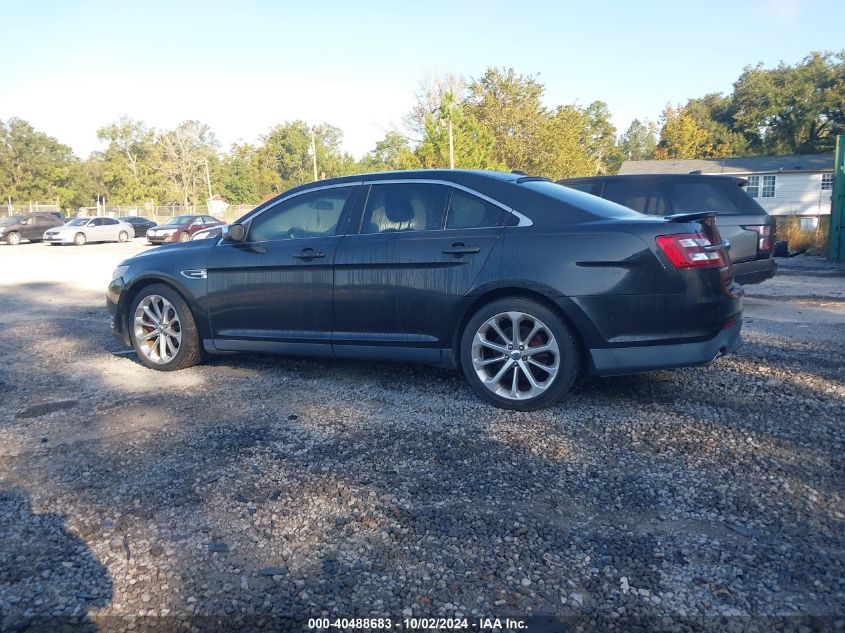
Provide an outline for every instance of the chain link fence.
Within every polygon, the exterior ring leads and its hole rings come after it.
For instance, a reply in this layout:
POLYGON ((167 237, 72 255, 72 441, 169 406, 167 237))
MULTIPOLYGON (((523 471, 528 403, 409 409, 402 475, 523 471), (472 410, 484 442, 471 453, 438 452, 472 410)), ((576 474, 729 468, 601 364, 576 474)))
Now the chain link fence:
POLYGON ((147 218, 158 223, 166 222, 170 218, 177 215, 195 214, 200 215, 210 215, 228 223, 233 222, 255 208, 256 205, 240 205, 212 206, 210 210, 208 205, 153 205, 148 203, 124 205, 103 205, 91 207, 80 207, 75 213, 68 210, 62 210, 58 205, 50 204, 30 203, 32 204, 7 204, 0 206, 0 218, 15 215, 23 215, 33 212, 55 212, 64 213, 65 217, 84 216, 103 216, 114 217, 139 216, 147 218))

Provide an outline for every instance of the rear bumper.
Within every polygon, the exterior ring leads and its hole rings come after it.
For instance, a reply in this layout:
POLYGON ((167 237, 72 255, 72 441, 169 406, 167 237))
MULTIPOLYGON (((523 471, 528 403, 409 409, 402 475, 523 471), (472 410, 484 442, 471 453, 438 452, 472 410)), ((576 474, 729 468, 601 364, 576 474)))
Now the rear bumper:
POLYGON ((737 263, 733 264, 734 278, 736 282, 742 285, 748 285, 760 283, 771 278, 776 274, 778 266, 773 257, 767 259, 763 259, 737 263))
POLYGON ((618 375, 663 369, 705 365, 722 355, 734 352, 743 343, 740 332, 742 322, 740 318, 728 328, 722 330, 711 339, 697 342, 647 346, 598 349, 589 349, 593 375, 604 376, 618 375))

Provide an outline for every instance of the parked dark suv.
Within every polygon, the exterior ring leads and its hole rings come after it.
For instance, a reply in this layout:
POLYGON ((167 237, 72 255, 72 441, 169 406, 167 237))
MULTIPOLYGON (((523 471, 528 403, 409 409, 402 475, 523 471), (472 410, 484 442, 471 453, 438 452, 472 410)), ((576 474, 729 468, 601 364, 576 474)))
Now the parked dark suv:
POLYGON ((135 349, 142 363, 157 370, 176 370, 199 363, 205 353, 252 352, 420 362, 461 369, 475 391, 499 407, 527 410, 549 404, 570 388, 578 374, 608 375, 707 363, 740 345, 741 289, 732 282, 731 268, 710 212, 665 219, 643 215, 624 207, 541 179, 497 172, 437 170, 381 173, 337 178, 297 187, 267 202, 223 230, 222 238, 191 241, 148 251, 120 263, 106 292, 114 335, 135 349))
POLYGON ((773 257, 773 247, 775 240, 775 220, 753 199, 742 190, 748 181, 734 176, 688 174, 648 174, 644 175, 605 176, 560 180, 560 184, 607 199, 645 214, 664 216, 673 214, 706 211, 717 211, 717 224, 722 237, 730 244, 729 253, 733 264, 735 279, 742 284, 755 284, 770 278, 776 273, 777 265, 773 257))
POLYGON ((34 242, 42 241, 44 232, 49 229, 63 224, 64 220, 60 213, 50 212, 33 212, 28 214, 14 215, 0 219, 0 240, 12 245, 17 245, 24 239, 34 242))

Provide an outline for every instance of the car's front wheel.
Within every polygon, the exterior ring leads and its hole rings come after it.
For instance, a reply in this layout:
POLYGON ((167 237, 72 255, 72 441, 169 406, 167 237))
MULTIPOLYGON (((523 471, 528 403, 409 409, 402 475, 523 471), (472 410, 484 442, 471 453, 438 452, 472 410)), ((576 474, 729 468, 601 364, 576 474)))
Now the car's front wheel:
POLYGON ((190 240, 190 236, 188 233, 184 232, 180 234, 179 238, 179 242, 184 243, 190 240))
POLYGON ((128 324, 132 345, 141 361, 148 367, 162 371, 170 371, 182 369, 195 365, 202 360, 199 338, 194 318, 188 306, 178 292, 165 284, 153 284, 142 289, 134 299, 130 308, 128 324))
POLYGON ((74 244, 78 246, 81 246, 86 244, 87 240, 87 236, 83 233, 79 232, 81 233, 77 233, 74 237, 74 244))
POLYGON ((21 237, 19 233, 15 232, 12 232, 6 235, 6 242, 10 245, 19 245, 21 241, 21 237))
POLYGON ((122 243, 127 241, 129 240, 129 236, 127 232, 125 231, 121 231, 118 236, 118 241, 122 243))
POLYGON ((528 411, 549 405, 570 389, 577 376, 580 363, 579 347, 574 333, 569 325, 550 309, 535 301, 518 297, 500 299, 483 306, 470 319, 461 338, 460 351, 462 368, 472 388, 486 400, 502 408, 528 411))

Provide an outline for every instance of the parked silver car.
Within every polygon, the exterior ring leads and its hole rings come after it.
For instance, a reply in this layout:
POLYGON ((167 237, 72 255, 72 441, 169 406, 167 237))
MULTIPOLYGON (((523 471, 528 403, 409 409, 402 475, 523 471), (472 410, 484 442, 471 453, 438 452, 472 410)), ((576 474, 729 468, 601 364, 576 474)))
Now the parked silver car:
POLYGON ((50 229, 43 234, 43 242, 53 245, 58 244, 70 244, 83 245, 89 242, 105 242, 109 241, 126 242, 134 235, 134 228, 130 224, 106 217, 78 217, 61 226, 50 229))

